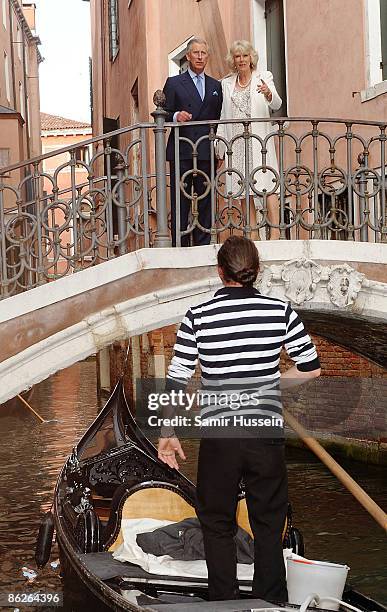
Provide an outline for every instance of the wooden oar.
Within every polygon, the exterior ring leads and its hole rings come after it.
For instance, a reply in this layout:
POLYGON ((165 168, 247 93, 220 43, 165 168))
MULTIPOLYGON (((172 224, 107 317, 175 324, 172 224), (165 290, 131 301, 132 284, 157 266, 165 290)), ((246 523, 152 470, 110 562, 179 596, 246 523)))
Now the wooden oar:
POLYGON ((363 489, 333 458, 304 428, 285 408, 284 411, 284 417, 289 426, 297 433, 302 440, 328 468, 353 495, 359 502, 371 515, 386 532, 387 530, 387 515, 383 510, 363 489))
POLYGON ((47 421, 40 416, 20 394, 17 395, 17 396, 20 401, 43 423, 46 423, 47 421))

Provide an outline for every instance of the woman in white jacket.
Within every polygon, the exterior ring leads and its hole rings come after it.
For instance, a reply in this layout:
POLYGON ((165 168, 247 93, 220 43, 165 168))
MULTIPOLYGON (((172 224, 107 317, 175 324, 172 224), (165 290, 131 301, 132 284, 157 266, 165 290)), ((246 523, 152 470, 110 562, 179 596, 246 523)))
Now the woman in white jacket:
MULTIPOLYGON (((249 41, 237 40, 231 45, 227 58, 232 74, 222 79, 223 103, 220 119, 238 119, 242 121, 251 118, 268 118, 267 122, 251 123, 250 132, 263 140, 272 130, 269 109, 276 110, 280 108, 282 101, 276 90, 271 72, 267 71, 260 72, 257 70, 258 54, 249 41)), ((241 135, 232 143, 232 158, 226 156, 226 167, 230 166, 240 172, 241 176, 234 172, 230 175, 226 172, 226 191, 232 193, 232 199, 244 201, 246 197, 244 181, 246 174, 250 176, 253 169, 262 166, 262 144, 258 138, 248 138, 248 162, 246 159, 243 123, 219 124, 217 134, 230 142, 232 138, 241 135)), ((250 184, 249 193, 250 202, 255 204, 249 208, 253 211, 261 208, 265 198, 254 193, 251 188, 251 182, 257 191, 271 193, 266 197, 267 215, 270 224, 279 224, 278 203, 275 175, 269 169, 264 173, 262 169, 254 173, 250 184)), ((267 141, 267 153, 265 165, 278 172, 278 165, 273 137, 267 141)), ((217 153, 219 158, 223 159, 227 149, 226 144, 218 140, 217 153)), ((271 239, 280 237, 278 229, 271 227, 270 234, 271 239)), ((256 214, 250 221, 250 226, 260 222, 260 215, 256 214)))

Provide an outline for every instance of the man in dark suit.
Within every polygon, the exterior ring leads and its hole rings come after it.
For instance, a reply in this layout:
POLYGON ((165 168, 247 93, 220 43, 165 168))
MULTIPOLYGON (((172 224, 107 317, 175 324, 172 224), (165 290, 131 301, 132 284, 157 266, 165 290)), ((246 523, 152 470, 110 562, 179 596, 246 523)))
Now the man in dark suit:
MULTIPOLYGON (((167 79, 164 88, 166 99, 167 120, 182 123, 189 121, 219 120, 222 104, 222 92, 221 83, 205 74, 204 70, 208 60, 209 52, 207 42, 197 37, 188 42, 186 57, 189 63, 188 70, 181 74, 167 79)), ((176 195, 175 130, 172 129, 168 140, 166 156, 170 164, 171 198, 171 222, 173 246, 176 246, 176 195)), ((188 142, 179 141, 179 176, 193 169, 193 148, 188 142)), ((198 147, 197 168, 210 177, 211 173, 210 158, 210 140, 204 139, 198 147)), ((198 200, 199 223, 203 228, 211 228, 211 197, 210 192, 202 199, 198 200)), ((179 137, 189 138, 194 144, 201 137, 209 134, 209 125, 183 127, 179 129, 179 137)), ((190 173, 184 180, 186 193, 191 194, 192 182, 194 190, 199 196, 206 191, 206 178, 199 173, 195 178, 190 173)), ((180 188, 180 231, 187 230, 188 220, 192 200, 186 197, 180 188)), ((210 234, 202 231, 196 227, 193 231, 194 245, 210 244, 210 234)), ((190 243, 190 236, 181 236, 181 245, 187 247, 190 243)))

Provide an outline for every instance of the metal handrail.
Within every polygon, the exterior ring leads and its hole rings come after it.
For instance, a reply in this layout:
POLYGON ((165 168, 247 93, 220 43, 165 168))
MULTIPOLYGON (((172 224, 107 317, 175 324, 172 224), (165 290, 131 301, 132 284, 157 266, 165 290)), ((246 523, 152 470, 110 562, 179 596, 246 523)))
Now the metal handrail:
MULTIPOLYGON (((70 145, 42 155, 10 165, 0 168, 0 176, 22 167, 39 163, 44 160, 65 153, 79 149, 103 140, 111 140, 114 136, 118 136, 143 128, 153 128, 155 124, 145 122, 128 126, 81 141, 74 145, 70 145)), ((347 125, 362 125, 375 126, 387 129, 387 123, 383 122, 355 119, 326 118, 322 117, 283 117, 257 118, 253 117, 248 120, 252 123, 265 123, 269 122, 276 123, 296 122, 331 123, 339 123, 347 125)), ((234 123, 242 123, 244 119, 236 119, 232 120, 208 120, 184 122, 184 124, 176 122, 164 122, 165 128, 169 128, 208 125, 214 125, 234 123)))
MULTIPOLYGON (((254 123, 265 123, 270 122, 279 123, 294 122, 339 123, 351 125, 364 125, 375 126, 383 128, 387 128, 387 121, 383 122, 364 120, 322 117, 312 117, 271 117, 267 118, 257 117, 252 117, 248 120, 254 123)), ((244 119, 225 119, 223 120, 208 120, 184 122, 184 124, 176 122, 165 122, 165 127, 176 127, 176 125, 184 126, 193 125, 222 124, 235 123, 244 122, 244 119)))
POLYGON ((81 141, 76 144, 67 146, 45 154, 4 167, 0 167, 0 175, 7 174, 12 171, 26 166, 39 164, 40 162, 53 157, 79 149, 103 140, 111 140, 112 137, 122 135, 141 128, 150 128, 154 127, 154 123, 141 123, 125 127, 111 132, 100 135, 81 141))

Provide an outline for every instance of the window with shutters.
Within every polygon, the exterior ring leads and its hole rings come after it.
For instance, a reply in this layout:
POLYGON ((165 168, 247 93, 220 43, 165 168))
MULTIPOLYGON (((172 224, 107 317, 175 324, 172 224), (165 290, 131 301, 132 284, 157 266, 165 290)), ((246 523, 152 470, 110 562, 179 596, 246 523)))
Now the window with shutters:
POLYGON ((10 149, 8 148, 0 148, 0 168, 10 165, 10 149))
POLYGON ((4 28, 7 29, 7 15, 6 0, 2 0, 2 19, 4 28))
POLYGON ((118 6, 118 0, 108 0, 108 7, 109 29, 109 44, 110 60, 114 61, 118 53, 119 49, 119 29, 118 6))
POLYGON ((264 15, 266 24, 266 56, 267 68, 273 75, 277 90, 282 100, 281 108, 276 111, 271 112, 271 116, 287 116, 287 110, 286 64, 285 51, 285 40, 284 11, 283 0, 266 0, 265 5, 265 11, 264 15))
POLYGON ((360 92, 361 101, 365 102, 379 96, 387 93, 387 0, 365 0, 365 40, 366 44, 365 51, 365 63, 366 67, 365 84, 365 89, 360 92))
POLYGON ((382 37, 386 38, 382 31, 382 22, 383 5, 387 6, 387 0, 366 0, 365 8, 366 10, 366 47, 367 87, 371 87, 383 80, 382 67, 383 58, 382 57, 382 37))

